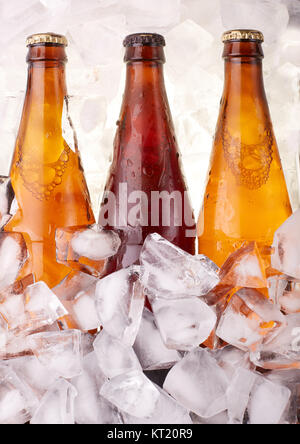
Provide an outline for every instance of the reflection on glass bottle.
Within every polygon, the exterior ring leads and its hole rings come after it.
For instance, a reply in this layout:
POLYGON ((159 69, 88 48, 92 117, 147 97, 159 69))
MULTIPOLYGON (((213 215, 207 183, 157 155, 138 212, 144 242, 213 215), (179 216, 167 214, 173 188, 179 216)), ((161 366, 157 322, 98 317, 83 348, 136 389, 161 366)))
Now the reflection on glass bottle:
POLYGON ((125 235, 123 246, 111 265, 110 271, 130 265, 138 260, 143 243, 148 234, 156 232, 191 254, 195 254, 195 223, 184 177, 182 172, 181 159, 176 140, 164 82, 163 66, 165 62, 164 50, 165 42, 161 35, 144 33, 127 36, 123 44, 126 48, 125 61, 127 65, 126 87, 114 145, 113 160, 106 186, 99 221, 101 225, 122 229, 125 235))
POLYGON ((198 223, 199 252, 207 255, 220 266, 224 263, 228 256, 245 241, 257 241, 259 246, 268 246, 272 244, 274 232, 291 214, 291 207, 279 154, 273 130, 263 82, 262 64, 263 54, 262 48, 263 36, 259 31, 236 30, 224 33, 225 85, 211 160, 204 200, 198 223))
POLYGON ((23 232, 31 258, 22 275, 34 272, 36 280, 43 280, 51 287, 61 281, 70 270, 66 267, 56 263, 55 242, 55 231, 57 227, 91 224, 95 222, 78 150, 76 137, 68 111, 68 99, 65 78, 65 68, 66 58, 65 47, 67 43, 65 37, 53 34, 41 34, 28 37, 27 44, 29 50, 27 60, 29 65, 27 89, 22 118, 12 162, 10 174, 19 209, 13 218, 5 227, 6 231, 23 232))

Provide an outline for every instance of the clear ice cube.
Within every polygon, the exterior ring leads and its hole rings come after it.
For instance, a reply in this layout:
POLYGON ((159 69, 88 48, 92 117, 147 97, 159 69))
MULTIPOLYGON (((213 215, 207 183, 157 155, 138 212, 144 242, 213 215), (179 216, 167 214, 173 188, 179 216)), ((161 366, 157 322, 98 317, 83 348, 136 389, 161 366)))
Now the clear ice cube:
POLYGON ((155 318, 163 340, 166 346, 171 349, 184 351, 188 351, 201 344, 209 337, 215 327, 217 318, 215 312, 204 302, 197 298, 184 298, 186 299, 171 300, 157 299, 153 302, 152 306, 155 318))
POLYGON ((261 377, 257 379, 250 396, 250 401, 248 406, 249 424, 261 424, 272 425, 279 424, 290 400, 291 394, 290 390, 286 387, 272 382, 261 377))
POLYGON ((88 273, 98 277, 102 276, 108 259, 116 254, 121 244, 121 240, 116 232, 104 229, 97 225, 92 226, 60 228, 56 230, 56 249, 57 261, 71 267, 88 273))
POLYGON ((277 307, 270 302, 265 296, 254 289, 243 289, 233 295, 229 303, 220 320, 216 333, 222 340, 236 347, 246 351, 249 349, 254 350, 262 343, 271 340, 271 338, 280 332, 286 322, 284 316, 277 307))
POLYGON ((6 361, 9 367, 13 369, 20 379, 25 381, 39 399, 41 399, 50 386, 55 382, 57 378, 55 374, 49 369, 45 366, 40 363, 38 359, 34 356, 28 356, 28 355, 6 361))
POLYGON ((209 418, 218 414, 226 410, 226 391, 228 387, 228 381, 225 373, 211 353, 205 349, 197 348, 188 354, 178 363, 171 369, 164 384, 164 389, 174 398, 187 409, 195 413, 203 418, 209 418))
POLYGON ((74 402, 77 395, 77 392, 73 385, 63 379, 60 379, 52 385, 40 401, 40 403, 31 420, 31 424, 38 425, 71 425, 75 423, 74 412, 74 402))
POLYGON ((113 337, 104 330, 101 331, 94 342, 94 348, 97 358, 99 367, 100 367, 103 373, 108 379, 134 370, 141 371, 141 366, 137 357, 132 347, 128 346, 116 338, 113 337))
POLYGON ((287 325, 273 340, 265 344, 263 344, 255 351, 250 355, 252 362, 257 366, 266 369, 271 369, 300 368, 300 314, 292 314, 285 317, 287 325))
POLYGON ((198 297, 205 295, 217 285, 220 280, 216 271, 216 266, 208 259, 204 260, 203 257, 200 259, 185 252, 157 234, 151 234, 146 239, 141 253, 140 260, 142 266, 141 281, 146 290, 147 294, 150 298, 154 298, 158 297, 166 299, 175 299, 191 297, 193 296, 198 297))
POLYGON ((1 265, 0 276, 0 290, 1 290, 13 284, 16 280, 21 269, 27 260, 28 254, 25 241, 21 233, 16 233, 0 232, 0 261, 1 265))
POLYGON ((75 400, 75 420, 76 424, 116 424, 121 423, 121 418, 116 408, 109 403, 109 402, 99 395, 99 392, 102 386, 107 379, 102 373, 97 363, 97 359, 95 353, 93 352, 87 355, 86 355, 83 361, 83 371, 81 375, 71 380, 72 384, 77 389, 78 394, 75 400))
POLYGON ((272 267, 277 270, 289 276, 300 279, 300 240, 298 234, 298 229, 300 221, 300 210, 297 210, 291 217, 286 220, 276 232, 274 236, 273 246, 275 250, 272 256, 272 267))
POLYGON ((160 395, 159 391, 141 371, 135 370, 115 377, 105 383, 100 390, 100 394, 119 409, 126 413, 138 418, 150 418, 154 413, 158 403, 160 395))
POLYGON ((82 372, 82 357, 81 336, 81 332, 77 330, 67 330, 60 332, 45 332, 32 335, 28 337, 27 341, 29 346, 41 364, 45 366, 52 371, 55 375, 63 377, 67 379, 77 376, 82 372))
POLYGON ((52 290, 57 296, 63 304, 69 314, 60 321, 64 328, 72 328, 79 329, 84 331, 96 329, 100 324, 95 305, 95 288, 98 281, 96 278, 80 271, 73 271, 63 279, 61 283, 56 286, 52 290))
POLYGON ((156 387, 160 394, 156 408, 153 415, 149 418, 138 418, 125 414, 123 414, 125 424, 193 424, 188 410, 186 409, 178 403, 163 390, 158 386, 156 387))
POLYGON ((181 360, 181 356, 179 352, 175 350, 168 349, 163 342, 159 331, 155 321, 154 315, 146 308, 144 310, 140 328, 134 344, 134 350, 140 362, 143 369, 149 371, 154 370, 167 369, 172 367, 177 362, 181 360))
POLYGON ((229 423, 234 424, 243 424, 245 414, 249 401, 251 392, 257 377, 257 375, 253 372, 241 367, 237 368, 231 381, 226 393, 227 404, 227 408, 229 419, 229 423))
POLYGON ((285 31, 289 21, 289 15, 287 7, 279 0, 221 0, 221 13, 223 24, 226 29, 258 29, 264 33, 267 43, 273 43, 275 39, 285 31), (274 29, 276 29, 276 33, 274 33, 274 29))
POLYGON ((0 367, 0 424, 23 424, 30 420, 32 414, 37 404, 37 399, 32 391, 25 382, 20 379, 12 369, 2 364, 0 367))
POLYGON ((107 333, 121 340, 129 346, 133 345, 140 326, 145 300, 143 290, 139 281, 139 273, 140 269, 137 265, 132 267, 118 271, 102 279, 98 282, 96 290, 97 308, 97 312, 102 325, 107 333))
POLYGON ((255 242, 245 243, 241 248, 230 255, 220 270, 220 277, 222 285, 228 285, 234 287, 259 288, 266 288, 268 284, 265 271, 265 265, 255 242))

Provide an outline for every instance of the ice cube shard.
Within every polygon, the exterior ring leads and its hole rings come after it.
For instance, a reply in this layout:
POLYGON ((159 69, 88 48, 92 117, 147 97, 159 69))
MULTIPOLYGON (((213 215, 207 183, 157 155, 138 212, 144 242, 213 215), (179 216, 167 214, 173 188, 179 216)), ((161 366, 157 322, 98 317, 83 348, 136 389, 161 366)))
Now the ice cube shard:
POLYGON ((141 253, 140 260, 142 268, 141 281, 145 289, 148 296, 152 299, 158 297, 166 299, 176 299, 190 297, 199 297, 205 295, 217 285, 220 280, 216 271, 216 265, 211 262, 208 258, 193 256, 185 252, 157 234, 151 234, 146 239, 141 253))
POLYGON ((107 333, 119 339, 131 347, 134 343, 139 329, 145 301, 144 293, 139 280, 140 267, 136 266, 131 267, 118 271, 104 278, 99 281, 96 288, 97 312, 102 325, 107 333))
POLYGON ((104 273, 107 259, 115 255, 120 247, 121 241, 117 233, 109 230, 105 230, 96 224, 91 226, 59 228, 56 232, 56 247, 57 261, 78 270, 80 270, 100 278, 104 273))

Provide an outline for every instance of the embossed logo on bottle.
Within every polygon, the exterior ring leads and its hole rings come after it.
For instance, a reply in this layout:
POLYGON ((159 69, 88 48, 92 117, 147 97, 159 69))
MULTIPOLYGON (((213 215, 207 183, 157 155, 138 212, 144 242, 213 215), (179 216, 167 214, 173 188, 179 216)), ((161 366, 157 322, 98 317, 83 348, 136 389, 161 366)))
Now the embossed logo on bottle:
POLYGON ((48 200, 51 196, 52 193, 55 188, 62 183, 62 179, 66 169, 69 158, 70 149, 64 141, 64 149, 58 160, 56 162, 45 164, 41 167, 40 163, 29 157, 26 161, 19 150, 18 155, 19 158, 17 164, 24 184, 28 191, 30 191, 34 197, 40 200, 48 200))
POLYGON ((273 148, 274 138, 270 127, 266 127, 260 137, 260 141, 255 144, 247 144, 242 142, 240 138, 231 136, 225 117, 220 133, 216 138, 221 138, 225 158, 233 174, 236 178, 239 184, 253 190, 258 189, 268 182, 271 165, 273 158, 273 148))

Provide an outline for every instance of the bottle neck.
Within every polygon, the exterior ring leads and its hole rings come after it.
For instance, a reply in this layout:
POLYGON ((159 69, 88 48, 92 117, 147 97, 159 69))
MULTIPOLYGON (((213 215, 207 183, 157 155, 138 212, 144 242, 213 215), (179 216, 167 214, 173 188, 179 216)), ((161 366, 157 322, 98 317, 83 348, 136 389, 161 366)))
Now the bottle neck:
POLYGON ((266 101, 263 78, 263 71, 262 67, 263 51, 260 43, 256 42, 241 41, 239 42, 230 42, 225 44, 223 56, 225 60, 225 86, 224 93, 226 97, 239 97, 239 100, 248 100, 251 96, 261 100, 266 101))
POLYGON ((158 99, 159 95, 166 96, 164 81, 163 66, 165 59, 163 47, 141 46, 131 47, 126 48, 125 61, 127 64, 127 70, 125 96, 125 102, 133 105, 135 100, 147 104, 147 99, 150 100, 158 99))
POLYGON ((127 65, 126 84, 125 91, 125 101, 133 104, 133 100, 141 101, 147 99, 153 99, 151 100, 159 99, 159 95, 166 95, 164 80, 163 64, 159 61, 136 61, 134 62, 128 62, 127 65))
POLYGON ((27 105, 34 107, 36 111, 40 108, 42 112, 42 108, 47 103, 47 107, 52 109, 62 109, 64 99, 67 94, 65 71, 66 56, 64 47, 51 45, 53 46, 43 45, 45 46, 36 46, 30 47, 27 59, 28 65, 28 80, 26 98, 27 105))
POLYGON ((162 47, 129 47, 126 52, 127 67, 126 86, 122 108, 118 135, 124 140, 126 140, 126 144, 142 150, 146 147, 151 147, 154 151, 159 150, 167 145, 171 145, 173 136, 173 125, 165 87, 164 78, 163 66, 165 59, 162 47))
POLYGON ((262 61, 261 59, 251 58, 247 59, 234 57, 235 58, 228 57, 225 61, 225 79, 224 94, 225 98, 239 98, 239 100, 248 100, 251 96, 264 101, 266 100, 263 77, 262 61))

